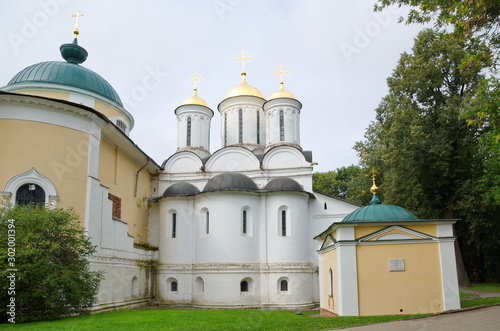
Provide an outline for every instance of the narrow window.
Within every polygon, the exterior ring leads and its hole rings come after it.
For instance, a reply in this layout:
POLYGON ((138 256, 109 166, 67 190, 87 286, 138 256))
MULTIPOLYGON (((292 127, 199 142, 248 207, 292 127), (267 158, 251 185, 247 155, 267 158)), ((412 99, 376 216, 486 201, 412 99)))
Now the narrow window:
POLYGON ((170 291, 173 292, 177 292, 178 290, 178 283, 176 281, 172 281, 170 285, 170 291))
POLYGON ((260 144, 260 111, 257 111, 257 144, 260 144))
POLYGON ((327 204, 325 201, 324 206, 324 210, 327 210, 327 204))
POLYGON ((243 292, 248 292, 248 282, 244 280, 244 282, 243 280, 240 284, 240 291, 243 292))
POLYGON ((281 236, 285 237, 287 234, 287 220, 286 211, 284 210, 282 210, 281 215, 281 236))
POLYGON ((284 292, 288 291, 288 281, 284 279, 282 281, 281 279, 280 286, 280 291, 284 292))
POLYGON ((187 146, 191 146, 191 129, 192 125, 191 120, 192 122, 191 117, 188 117, 187 120, 187 129, 186 144, 187 146))
POLYGON ((242 217, 242 232, 243 234, 247 234, 247 211, 245 210, 243 210, 242 217))
POLYGON ((239 109, 239 143, 243 143, 243 110, 241 109, 239 109))
POLYGON ((176 238, 176 221, 177 221, 176 217, 176 213, 173 213, 172 216, 172 238, 176 238))
POLYGON ((284 119, 284 114, 283 110, 280 110, 279 112, 279 116, 280 134, 280 141, 284 141, 285 140, 285 136, 284 119))
POLYGON ((224 147, 227 146, 227 113, 225 113, 224 116, 224 147))
POLYGON ((35 184, 24 184, 17 190, 16 195, 16 204, 23 206, 33 204, 44 204, 46 195, 44 190, 39 185, 35 184))
POLYGON ((332 297, 333 297, 333 273, 331 267, 329 270, 329 296, 332 297))
POLYGON ((210 228, 210 224, 209 213, 207 210, 206 215, 206 234, 209 234, 210 228))

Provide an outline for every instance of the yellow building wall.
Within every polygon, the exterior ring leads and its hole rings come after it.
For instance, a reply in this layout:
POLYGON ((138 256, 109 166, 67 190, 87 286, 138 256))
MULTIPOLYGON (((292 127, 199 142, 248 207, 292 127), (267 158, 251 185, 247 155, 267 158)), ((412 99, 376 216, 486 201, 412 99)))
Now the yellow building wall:
POLYGON ((438 243, 422 243, 420 244, 393 244, 361 245, 357 246, 357 261, 359 308, 360 315, 379 315, 431 313, 444 311, 442 288, 442 281, 438 243), (405 271, 389 271, 389 259, 405 259, 405 271))
POLYGON ((31 95, 39 96, 56 99, 65 100, 67 101, 69 98, 69 93, 67 92, 54 91, 44 90, 24 90, 22 91, 16 91, 16 93, 31 95))
MULTIPOLYGON (((333 249, 321 255, 323 260, 322 269, 323 274, 322 281, 322 286, 323 290, 321 294, 322 297, 320 301, 323 303, 320 308, 334 314, 338 315, 338 306, 339 302, 338 293, 338 284, 337 261, 337 249, 333 249), (332 284, 330 284, 330 279, 329 270, 332 269, 333 278, 333 296, 330 296, 330 288, 332 284)), ((321 314, 324 314, 323 310, 321 314)))
POLYGON ((99 178, 101 184, 109 188, 109 193, 121 198, 121 220, 128 224, 128 233, 133 236, 136 243, 146 243, 148 240, 148 203, 147 199, 150 195, 150 190, 151 176, 147 170, 143 169, 139 174, 137 196, 134 198, 136 172, 145 164, 139 164, 107 140, 101 139, 100 149, 99 178))
POLYGON ((32 121, 1 119, 0 124, 0 131, 5 140, 1 144, 0 171, 0 189, 3 189, 9 180, 18 175, 26 172, 34 168, 40 174, 48 178, 55 187, 59 199, 56 206, 63 208, 73 207, 78 213, 83 225, 85 214, 87 178, 89 136, 85 133, 60 126, 32 121))
POLYGON ((127 117, 125 116, 115 108, 108 105, 97 100, 96 100, 94 105, 94 109, 95 109, 109 118, 114 117, 120 117, 127 125, 129 129, 130 127, 130 123, 127 117))

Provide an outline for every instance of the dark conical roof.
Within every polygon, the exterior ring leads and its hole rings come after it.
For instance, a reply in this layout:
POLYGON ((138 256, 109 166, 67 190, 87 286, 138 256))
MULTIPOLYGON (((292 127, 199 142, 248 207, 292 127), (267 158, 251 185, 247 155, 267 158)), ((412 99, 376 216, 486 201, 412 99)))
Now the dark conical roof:
POLYGON ((185 182, 178 182, 168 187, 165 191, 162 196, 164 197, 185 196, 189 196, 194 195, 200 192, 198 188, 195 186, 189 183, 185 182))
POLYGON ((303 187, 296 181, 290 178, 286 177, 279 177, 272 180, 265 186, 264 190, 269 191, 303 191, 303 187))

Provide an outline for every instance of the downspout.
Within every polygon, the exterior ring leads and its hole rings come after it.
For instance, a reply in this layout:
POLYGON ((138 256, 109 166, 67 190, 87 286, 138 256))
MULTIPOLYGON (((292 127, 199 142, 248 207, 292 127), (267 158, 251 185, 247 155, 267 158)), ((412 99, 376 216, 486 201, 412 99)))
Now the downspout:
POLYGON ((135 186, 134 197, 137 197, 138 185, 138 177, 140 172, 147 166, 151 159, 149 156, 147 159, 147 161, 136 173, 135 182, 135 186))

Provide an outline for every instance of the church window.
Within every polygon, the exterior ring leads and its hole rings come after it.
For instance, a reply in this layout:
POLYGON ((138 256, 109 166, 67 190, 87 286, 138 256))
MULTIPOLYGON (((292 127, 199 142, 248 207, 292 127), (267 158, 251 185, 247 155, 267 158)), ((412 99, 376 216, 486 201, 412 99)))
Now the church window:
POLYGON ((329 296, 332 297, 333 297, 333 272, 331 268, 329 270, 329 296))
POLYGON ((287 219, 286 210, 282 210, 281 213, 281 236, 285 237, 286 235, 287 237, 287 219))
POLYGON ((173 292, 177 292, 178 290, 178 285, 177 281, 172 281, 170 284, 170 291, 173 292))
POLYGON ((206 215, 206 234, 209 234, 210 228, 210 220, 209 213, 207 210, 206 215))
POLYGON ((285 111, 281 110, 279 112, 279 119, 280 137, 280 141, 284 141, 285 140, 285 136, 284 119, 284 112, 285 111))
POLYGON ((288 280, 286 279, 282 279, 280 282, 280 291, 283 292, 287 292, 288 290, 288 280))
POLYGON ((245 236, 247 233, 247 211, 245 210, 243 210, 242 215, 242 232, 245 236))
POLYGON ((45 204, 45 198, 46 194, 42 187, 36 184, 24 184, 17 190, 16 197, 16 204, 23 206, 33 204, 45 204))
POLYGON ((131 296, 133 297, 137 297, 138 295, 138 280, 136 276, 135 275, 132 279, 131 284, 131 296))
POLYGON ((225 113, 224 116, 224 147, 227 146, 227 113, 225 113))
POLYGON ((192 121, 191 117, 188 117, 187 120, 187 129, 186 142, 186 146, 191 146, 191 135, 192 121))
POLYGON ((176 213, 173 213, 172 216, 172 238, 176 238, 177 224, 177 220, 176 213))
POLYGON ((127 128, 127 125, 122 120, 118 119, 116 121, 116 125, 121 131, 125 133, 127 128))
POLYGON ((324 210, 327 210, 327 204, 325 201, 324 206, 324 210))
POLYGON ((257 144, 260 144, 260 113, 261 112, 257 111, 257 129, 256 127, 257 131, 257 144))
POLYGON ((239 143, 243 143, 243 111, 240 107, 239 112, 239 143))
POLYGON ((245 280, 243 280, 240 284, 240 291, 243 292, 248 292, 249 290, 248 282, 245 280))

